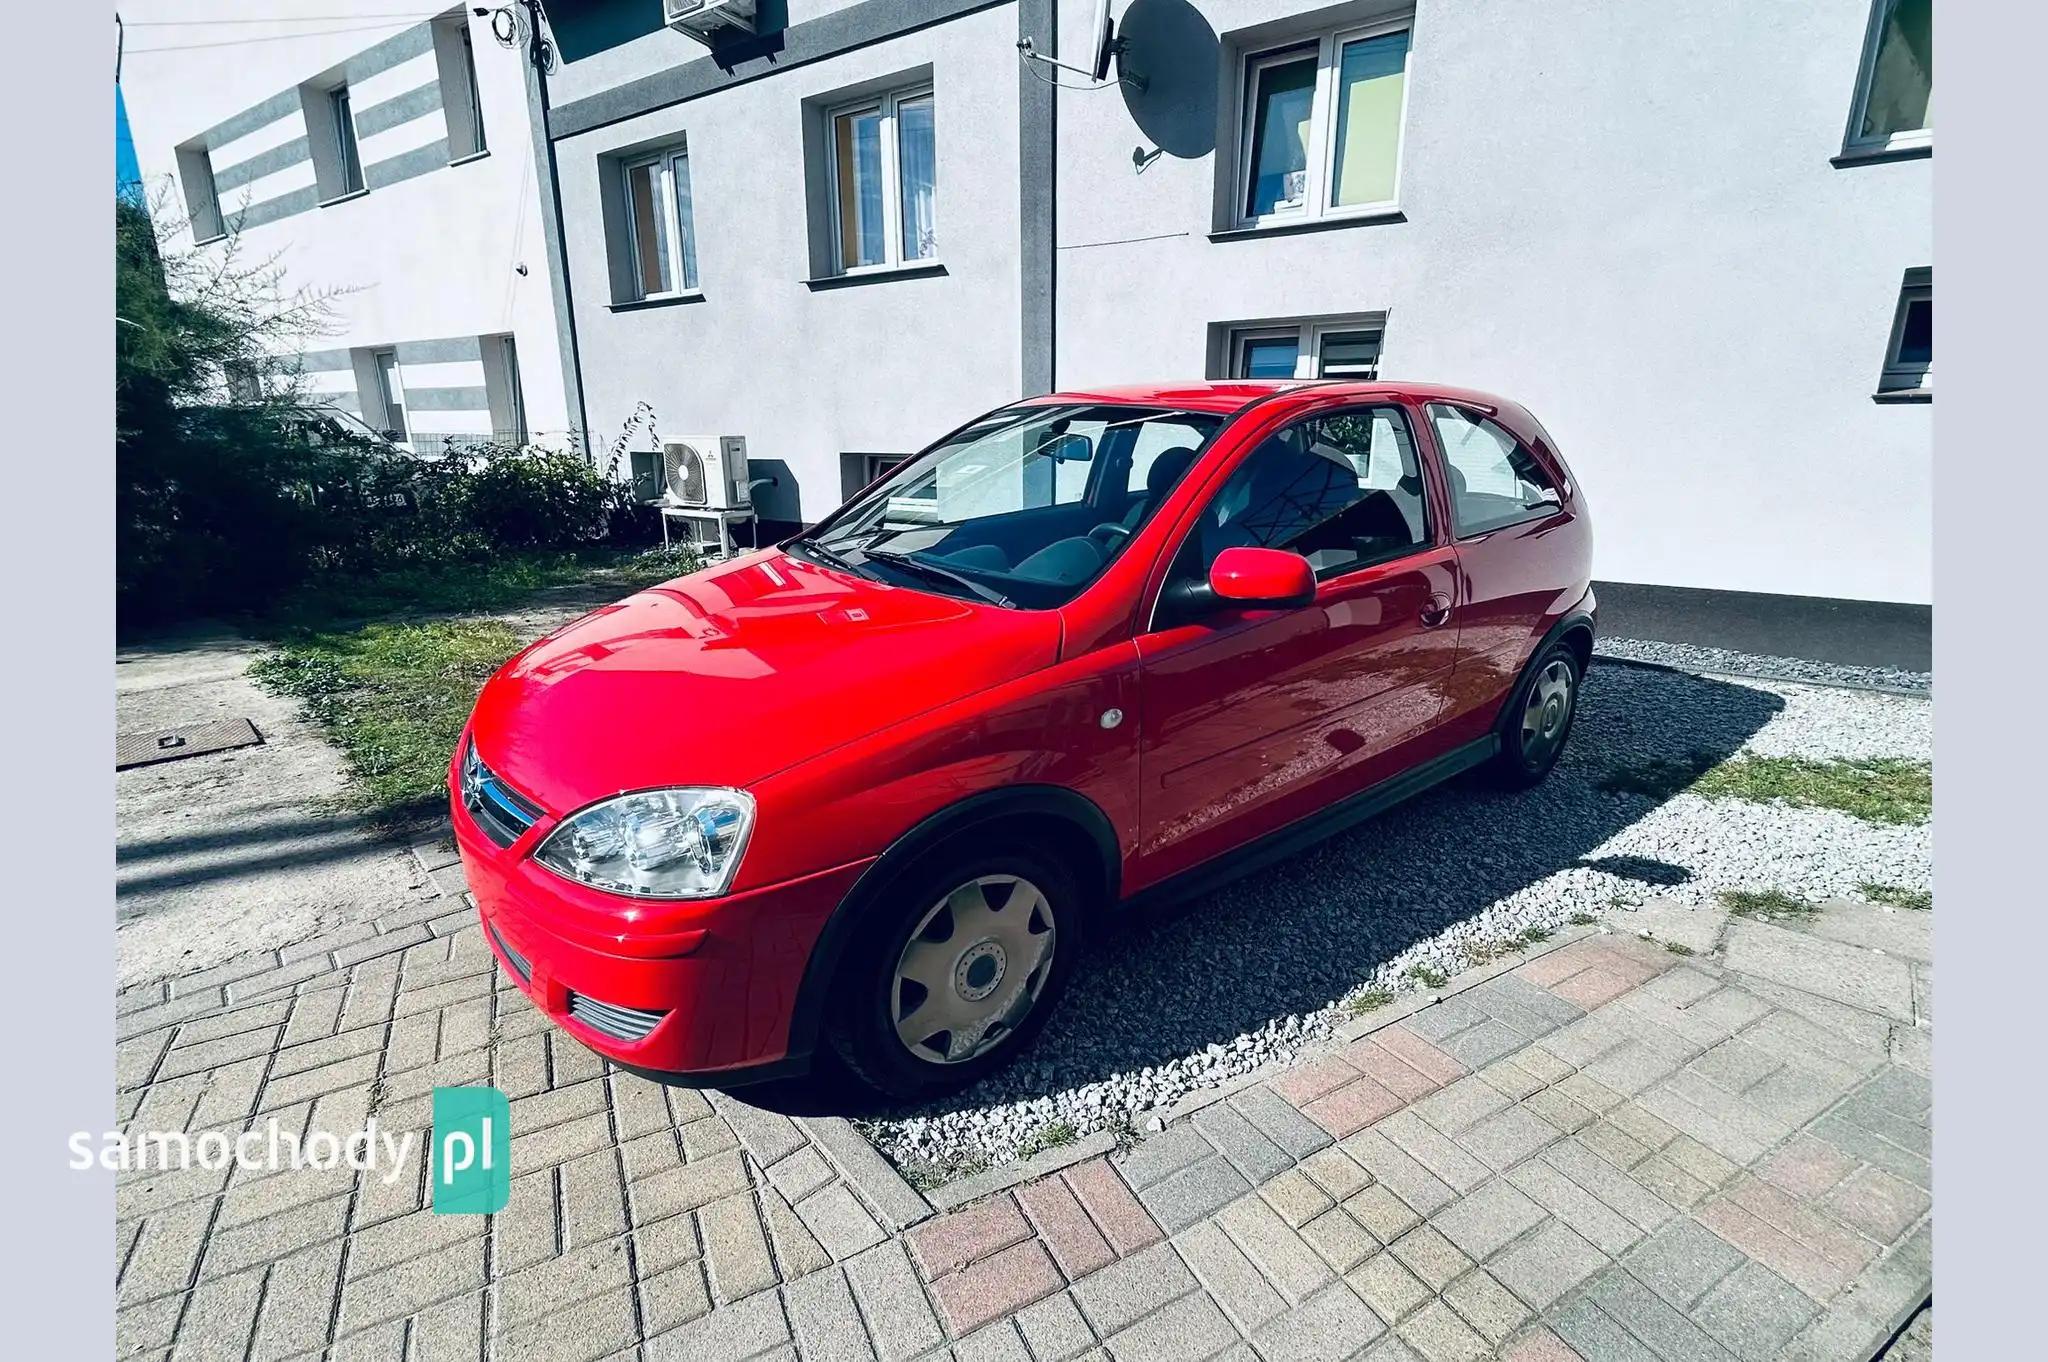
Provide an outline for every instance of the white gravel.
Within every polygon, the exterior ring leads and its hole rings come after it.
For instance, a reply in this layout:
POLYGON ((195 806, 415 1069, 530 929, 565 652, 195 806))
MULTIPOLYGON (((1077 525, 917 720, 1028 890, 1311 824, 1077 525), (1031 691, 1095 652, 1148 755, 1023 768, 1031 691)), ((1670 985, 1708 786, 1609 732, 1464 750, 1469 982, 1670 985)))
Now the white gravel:
MULTIPOLYGON (((1417 966, 1453 974, 1473 963, 1463 948, 1561 924, 1580 912, 1625 921, 1630 906, 1650 896, 1707 903, 1720 888, 1778 889, 1799 897, 1854 896, 1861 882, 1932 888, 1932 828, 1871 825, 1842 813, 1680 795, 1665 801, 1600 788, 1612 769, 1740 752, 1825 759, 1932 758, 1932 699, 1595 663, 1566 758, 1540 788, 1507 796, 1461 781, 1434 791, 1281 864, 1192 903, 1172 918, 1107 932, 1039 1041, 1012 1066, 957 1099, 863 1123, 880 1146, 913 1171, 931 1175, 1005 1161, 1052 1135, 1119 1127, 1186 1094, 1316 1046, 1350 1015, 1343 1000, 1365 989, 1410 990, 1417 966)), ((1841 668, 1814 680, 1848 681, 1841 668)))
POLYGON ((1880 666, 1860 666, 1739 652, 1725 649, 1632 639, 1602 638, 1596 645, 1596 655, 1668 665, 1696 672, 1753 675, 1773 679, 1928 693, 1932 688, 1932 673, 1880 666))

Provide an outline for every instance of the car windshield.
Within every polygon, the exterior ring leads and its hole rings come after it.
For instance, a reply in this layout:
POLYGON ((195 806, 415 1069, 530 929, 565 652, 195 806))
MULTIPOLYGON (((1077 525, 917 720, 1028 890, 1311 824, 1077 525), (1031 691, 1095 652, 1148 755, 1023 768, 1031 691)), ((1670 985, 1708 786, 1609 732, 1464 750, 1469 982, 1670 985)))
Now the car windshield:
POLYGON ((863 575, 1019 608, 1051 608, 1065 603, 1097 577, 1157 508, 1222 423, 1218 415, 1133 405, 1063 404, 1010 407, 988 414, 895 470, 794 545, 863 575))

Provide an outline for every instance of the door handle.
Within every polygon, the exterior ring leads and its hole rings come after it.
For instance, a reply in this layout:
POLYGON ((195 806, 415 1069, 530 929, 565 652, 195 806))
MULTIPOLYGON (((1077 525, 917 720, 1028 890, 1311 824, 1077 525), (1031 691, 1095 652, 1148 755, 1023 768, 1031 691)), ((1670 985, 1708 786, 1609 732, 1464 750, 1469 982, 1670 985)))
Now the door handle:
POLYGON ((1449 620, 1453 608, 1449 598, 1440 594, 1433 594, 1422 608, 1419 614, 1420 621, 1424 627, 1433 629, 1442 625, 1449 620))

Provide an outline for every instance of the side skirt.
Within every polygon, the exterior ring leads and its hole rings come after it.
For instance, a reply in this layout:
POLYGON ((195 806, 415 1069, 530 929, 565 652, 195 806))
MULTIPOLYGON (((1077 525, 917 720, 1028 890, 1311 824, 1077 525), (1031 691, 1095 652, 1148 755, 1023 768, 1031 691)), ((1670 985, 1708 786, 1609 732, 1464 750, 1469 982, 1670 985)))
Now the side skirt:
POLYGON ((1205 893, 1290 856, 1489 760, 1499 748, 1499 735, 1490 733, 1349 797, 1317 813, 1261 837, 1137 893, 1121 905, 1124 910, 1174 902, 1205 893))

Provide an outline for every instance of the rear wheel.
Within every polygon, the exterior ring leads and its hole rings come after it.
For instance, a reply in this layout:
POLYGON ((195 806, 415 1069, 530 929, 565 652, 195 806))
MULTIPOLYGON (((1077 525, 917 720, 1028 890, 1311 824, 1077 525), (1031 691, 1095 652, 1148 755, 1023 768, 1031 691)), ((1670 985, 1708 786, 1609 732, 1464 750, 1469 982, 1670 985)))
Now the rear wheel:
POLYGON ((1557 640, 1540 655, 1509 702, 1499 730, 1500 748, 1488 770, 1494 783, 1509 789, 1527 788, 1541 782, 1558 760, 1575 717, 1582 668, 1577 653, 1568 642, 1557 640))
POLYGON ((943 852, 912 868, 893 884, 842 974, 832 1044, 853 1072, 876 1091, 904 1101, 964 1088, 1010 1061, 1042 1028, 1082 946, 1082 901, 1070 875, 1034 850, 1018 849, 943 852))

